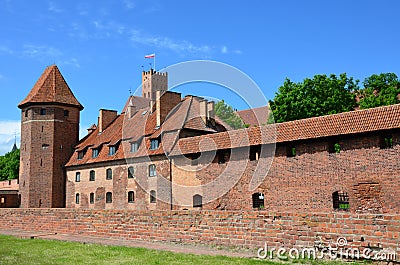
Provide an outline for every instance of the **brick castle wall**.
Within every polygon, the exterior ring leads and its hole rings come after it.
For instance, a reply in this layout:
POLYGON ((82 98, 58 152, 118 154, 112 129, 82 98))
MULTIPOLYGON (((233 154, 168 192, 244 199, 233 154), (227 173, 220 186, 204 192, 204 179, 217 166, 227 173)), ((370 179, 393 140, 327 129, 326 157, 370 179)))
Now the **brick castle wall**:
POLYGON ((176 242, 215 245, 230 247, 241 247, 256 250, 266 243, 270 247, 313 247, 322 242, 325 245, 336 242, 339 237, 346 237, 349 247, 382 249, 390 248, 397 251, 397 258, 400 254, 400 215, 371 214, 329 213, 292 213, 260 211, 145 211, 109 210, 54 209, 0 209, 0 229, 9 229, 29 231, 72 234, 148 241, 176 242))

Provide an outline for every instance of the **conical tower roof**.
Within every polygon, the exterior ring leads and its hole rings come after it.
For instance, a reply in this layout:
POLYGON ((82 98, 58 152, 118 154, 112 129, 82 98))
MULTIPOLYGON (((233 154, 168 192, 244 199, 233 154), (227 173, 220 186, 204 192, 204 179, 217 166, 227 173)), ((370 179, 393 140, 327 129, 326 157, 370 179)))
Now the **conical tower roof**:
POLYGON ((37 103, 41 104, 44 103, 51 104, 51 103, 68 105, 77 107, 82 111, 83 107, 78 101, 73 94, 56 65, 52 65, 47 67, 32 89, 28 95, 18 106, 21 109, 29 105, 37 103))

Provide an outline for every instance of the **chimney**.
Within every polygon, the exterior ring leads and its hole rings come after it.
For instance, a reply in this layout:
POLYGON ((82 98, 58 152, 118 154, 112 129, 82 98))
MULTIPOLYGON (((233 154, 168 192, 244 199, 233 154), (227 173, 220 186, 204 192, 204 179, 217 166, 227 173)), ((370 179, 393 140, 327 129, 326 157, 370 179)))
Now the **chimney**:
POLYGON ((90 134, 96 130, 97 128, 98 127, 94 124, 89 128, 87 129, 88 133, 89 134, 90 134))
POLYGON ((179 93, 167 91, 164 92, 160 91, 156 91, 156 94, 155 109, 157 117, 156 118, 156 126, 161 126, 167 116, 172 109, 181 102, 181 94, 179 93))
POLYGON ((214 127, 215 123, 215 111, 214 109, 215 103, 214 101, 210 101, 210 103, 209 101, 207 105, 208 107, 207 118, 211 123, 214 127))
POLYGON ((127 112, 129 119, 133 117, 136 112, 136 107, 133 105, 132 98, 129 103, 127 108, 127 112))
POLYGON ((206 100, 202 100, 199 102, 200 116, 204 123, 205 124, 207 125, 208 115, 208 101, 206 100))
POLYGON ((117 116, 117 112, 118 111, 101 109, 100 112, 98 121, 99 133, 103 132, 106 128, 108 126, 114 121, 117 116))

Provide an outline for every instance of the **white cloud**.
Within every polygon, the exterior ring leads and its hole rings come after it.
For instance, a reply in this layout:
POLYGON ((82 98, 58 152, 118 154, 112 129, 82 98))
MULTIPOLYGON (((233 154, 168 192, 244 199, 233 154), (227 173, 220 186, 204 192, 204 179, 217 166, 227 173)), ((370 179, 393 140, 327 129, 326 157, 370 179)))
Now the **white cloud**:
POLYGON ((78 59, 74 58, 69 59, 71 60, 67 60, 59 62, 60 65, 64 64, 65 65, 71 65, 77 68, 80 68, 80 65, 78 59))
POLYGON ((26 56, 34 58, 41 58, 46 60, 50 59, 54 59, 59 57, 63 55, 63 53, 59 50, 53 47, 44 45, 24 45, 22 53, 26 56))
POLYGON ((210 46, 206 45, 196 45, 190 42, 185 40, 179 41, 174 40, 167 37, 147 35, 137 30, 132 30, 130 38, 132 42, 151 46, 160 48, 164 48, 172 50, 176 52, 197 53, 209 53, 214 49, 210 46))
POLYGON ((48 11, 56 13, 60 13, 64 11, 63 10, 56 6, 54 2, 51 1, 47 4, 49 4, 48 11))
POLYGON ((222 46, 221 51, 221 53, 225 54, 228 53, 228 48, 226 46, 222 46))
POLYGON ((133 1, 129 0, 124 0, 123 2, 125 6, 127 9, 131 9, 135 8, 135 3, 133 1))
POLYGON ((15 134, 17 137, 17 146, 19 146, 20 138, 20 121, 0 121, 0 155, 3 155, 11 150, 15 140, 15 134))
POLYGON ((13 54, 14 52, 13 50, 6 46, 2 45, 0 45, 0 53, 13 54))

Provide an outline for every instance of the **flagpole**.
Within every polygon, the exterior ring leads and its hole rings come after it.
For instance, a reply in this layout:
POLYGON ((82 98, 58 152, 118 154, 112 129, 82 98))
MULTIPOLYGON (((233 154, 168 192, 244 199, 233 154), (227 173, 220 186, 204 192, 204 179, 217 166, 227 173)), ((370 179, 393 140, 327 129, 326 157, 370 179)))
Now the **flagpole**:
POLYGON ((156 71, 156 55, 154 52, 154 71, 156 71))

